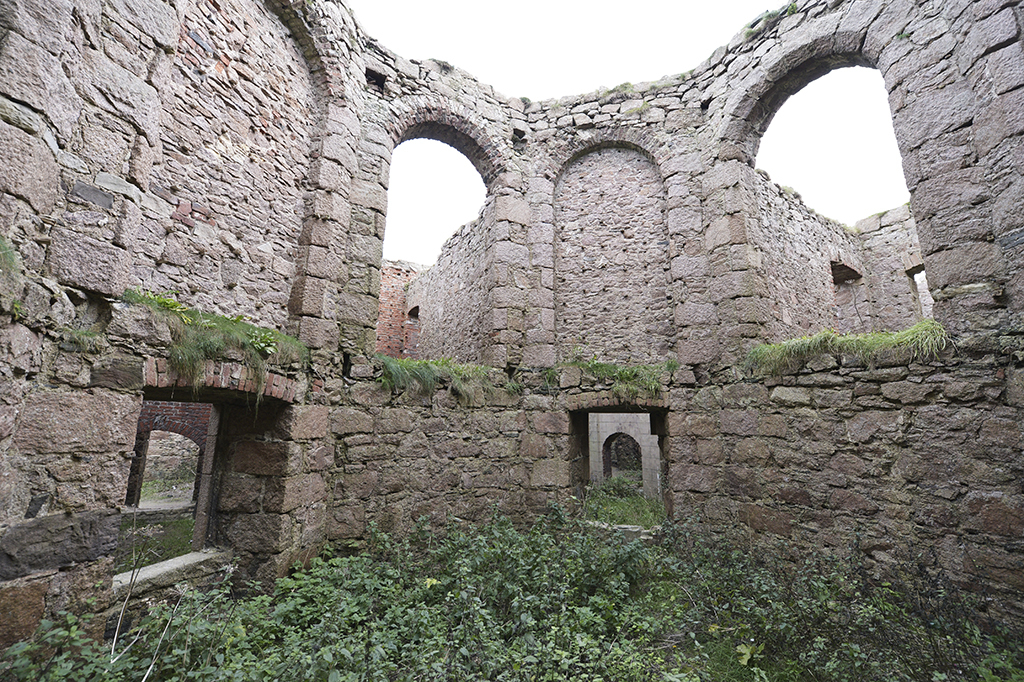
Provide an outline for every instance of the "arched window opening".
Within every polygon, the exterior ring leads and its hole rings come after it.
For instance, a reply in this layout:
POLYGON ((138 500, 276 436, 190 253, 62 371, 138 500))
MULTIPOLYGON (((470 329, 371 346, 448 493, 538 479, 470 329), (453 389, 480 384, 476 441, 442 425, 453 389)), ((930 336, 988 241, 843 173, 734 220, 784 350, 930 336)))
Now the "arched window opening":
POLYGON ((399 144, 392 154, 389 182, 387 219, 383 251, 385 260, 404 261, 430 266, 437 261, 443 244, 463 225, 478 218, 487 192, 482 177, 467 157, 447 144, 431 139, 412 139, 399 144))
POLYGON ((764 221, 771 228, 763 236, 772 266, 783 268, 797 254, 801 274, 775 292, 777 300, 793 302, 783 304, 782 317, 802 329, 833 328, 843 333, 906 329, 932 313, 916 226, 908 202, 908 195, 883 79, 874 68, 855 67, 838 69, 804 87, 781 106, 760 143, 757 164, 778 184, 762 190, 764 221), (800 235, 801 242, 779 247, 772 262, 771 231, 783 242, 788 238, 782 233, 800 235), (839 222, 841 226, 822 219, 821 215, 839 222))
POLYGON ((756 166, 767 171, 778 184, 795 188, 810 207, 851 227, 867 216, 905 204, 909 200, 882 75, 877 70, 863 67, 837 69, 809 84, 787 100, 772 120, 760 143, 756 166))

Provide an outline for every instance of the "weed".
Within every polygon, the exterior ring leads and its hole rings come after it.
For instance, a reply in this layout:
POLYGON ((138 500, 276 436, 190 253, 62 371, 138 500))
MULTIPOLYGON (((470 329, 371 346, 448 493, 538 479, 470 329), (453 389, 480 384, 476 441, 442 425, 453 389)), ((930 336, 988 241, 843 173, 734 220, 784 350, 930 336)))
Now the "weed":
POLYGON ((615 476, 587 489, 583 504, 583 515, 585 519, 616 525, 636 525, 648 528, 660 525, 667 519, 663 501, 659 499, 650 499, 643 496, 638 487, 638 482, 626 476, 615 476))
POLYGON ((649 102, 645 101, 638 106, 630 109, 624 112, 621 112, 625 115, 628 115, 641 113, 651 108, 652 105, 649 102))
POLYGON ((903 358, 910 361, 934 358, 951 342, 943 326, 934 320, 926 319, 904 331, 840 335, 832 330, 825 330, 811 336, 805 336, 780 343, 759 345, 750 351, 746 360, 747 369, 755 373, 774 374, 794 371, 810 359, 826 355, 853 355, 871 367, 884 356, 903 358))
POLYGON ((720 537, 704 538, 690 524, 665 525, 662 543, 650 546, 600 534, 554 510, 531 528, 519 529, 499 514, 482 526, 451 525, 438 535, 421 528, 412 536, 398 540, 374 529, 370 553, 340 558, 327 553, 278 581, 273 593, 231 600, 227 583, 208 591, 190 591, 173 604, 156 606, 119 642, 103 647, 88 638, 89 621, 65 613, 43 623, 31 639, 15 644, 0 657, 0 679, 39 682, 102 680, 368 680, 441 680, 688 682, 719 680, 731 682, 912 682, 1021 680, 1024 649, 1014 634, 986 635, 978 625, 977 604, 947 581, 905 564, 886 582, 871 577, 857 561, 819 556, 799 566, 772 560, 773 553, 736 548, 720 537))
MULTIPOLYGON (((481 404, 498 389, 490 379, 489 368, 479 365, 458 363, 448 358, 436 360, 416 360, 401 358, 394 358, 378 353, 377 358, 381 363, 381 373, 377 381, 392 393, 399 393, 411 389, 425 395, 432 394, 442 381, 447 382, 449 390, 462 405, 481 404)), ((503 387, 510 393, 522 392, 522 385, 508 380, 503 387)))
POLYGON ((572 359, 567 365, 578 367, 584 372, 605 383, 611 384, 612 391, 621 398, 633 400, 642 394, 657 397, 662 389, 661 377, 663 373, 673 373, 678 369, 679 363, 673 359, 658 365, 635 365, 621 366, 611 363, 602 362, 594 358, 588 360, 572 359))
POLYGON ((128 303, 146 306, 169 321, 173 342, 169 349, 169 362, 175 372, 193 383, 197 387, 203 376, 205 361, 223 358, 231 351, 239 353, 245 363, 257 376, 257 400, 261 399, 268 364, 285 365, 296 362, 306 363, 310 352, 301 341, 277 331, 256 326, 247 322, 244 316, 227 317, 195 310, 177 301, 175 292, 154 293, 137 289, 128 289, 122 297, 128 303))
POLYGON ((786 16, 792 16, 798 12, 798 7, 796 2, 790 4, 787 8, 786 12, 786 16))

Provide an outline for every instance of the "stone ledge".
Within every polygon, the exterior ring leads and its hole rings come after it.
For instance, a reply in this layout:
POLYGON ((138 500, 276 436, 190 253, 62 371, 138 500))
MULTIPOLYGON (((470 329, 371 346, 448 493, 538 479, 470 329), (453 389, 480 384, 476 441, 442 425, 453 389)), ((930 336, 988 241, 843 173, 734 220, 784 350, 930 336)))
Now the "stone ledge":
POLYGON ((207 549, 199 552, 193 552, 144 567, 138 571, 134 585, 132 585, 132 571, 117 574, 113 578, 113 591, 116 599, 124 599, 128 594, 129 588, 135 597, 154 591, 174 586, 179 583, 198 581, 224 569, 233 560, 233 553, 227 550, 207 549))

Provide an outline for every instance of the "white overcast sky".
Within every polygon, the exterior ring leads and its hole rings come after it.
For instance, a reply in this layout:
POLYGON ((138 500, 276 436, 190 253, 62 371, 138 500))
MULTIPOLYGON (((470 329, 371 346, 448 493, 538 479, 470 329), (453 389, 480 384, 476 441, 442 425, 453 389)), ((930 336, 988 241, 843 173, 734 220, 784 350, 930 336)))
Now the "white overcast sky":
MULTIPOLYGON (((691 70, 763 12, 784 4, 765 0, 634 0, 627 2, 560 0, 517 0, 511 3, 482 0, 347 0, 365 31, 391 50, 408 59, 438 58, 452 63, 507 96, 541 100, 585 93, 626 82, 638 83, 691 70)), ((848 224, 908 200, 881 75, 872 69, 856 68, 836 71, 806 87, 784 105, 764 136, 756 163, 778 183, 796 189, 812 209, 848 224)), ((398 146, 392 160, 384 257, 433 264, 443 242, 461 225, 476 218, 485 194, 481 179, 465 157, 439 142, 415 139, 398 146)))

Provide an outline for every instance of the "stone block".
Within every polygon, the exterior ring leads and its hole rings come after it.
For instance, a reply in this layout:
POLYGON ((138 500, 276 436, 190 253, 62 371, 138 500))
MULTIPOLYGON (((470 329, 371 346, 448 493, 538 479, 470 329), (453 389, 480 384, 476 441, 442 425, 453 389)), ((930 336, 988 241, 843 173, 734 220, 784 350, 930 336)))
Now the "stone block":
POLYGON ((94 560, 112 553, 117 546, 121 516, 112 510, 98 510, 68 514, 58 514, 40 517, 10 526, 0 536, 0 580, 10 580, 38 572, 94 560))
POLYGON ((414 416, 412 412, 406 409, 398 408, 385 408, 377 422, 377 432, 382 434, 401 433, 408 433, 414 430, 414 416))
POLYGON ((111 296, 120 296, 127 286, 131 261, 130 254, 121 248, 64 228, 55 228, 52 233, 52 239, 47 263, 55 278, 63 284, 111 296))
POLYGON ((259 513, 261 514, 240 514, 224 521, 222 526, 225 539, 229 546, 254 554, 268 554, 277 553, 287 549, 290 542, 293 522, 289 516, 282 514, 259 513))
POLYGON ((322 438, 328 436, 328 427, 330 422, 328 406, 320 405, 293 405, 284 410, 279 426, 279 432, 283 437, 293 440, 308 440, 322 438))
POLYGON ((832 509, 854 513, 869 514, 877 512, 879 508, 877 504, 868 498, 861 494, 847 489, 836 489, 831 494, 829 500, 829 505, 832 509))
POLYGON ((288 476, 298 472, 302 464, 302 449, 295 443, 272 441, 256 441, 246 440, 236 442, 231 446, 230 471, 260 476, 288 476))
POLYGON ((753 409, 745 410, 721 410, 719 417, 721 429, 723 433, 752 436, 757 434, 758 422, 758 411, 753 409))
POLYGON ((964 501, 964 507, 968 515, 963 526, 965 530, 1016 538, 1020 538, 1024 533, 1024 499, 1020 496, 1010 495, 997 491, 976 491, 970 493, 964 501))
POLYGON ((294 314, 317 317, 324 315, 324 304, 328 280, 317 277, 301 276, 293 286, 289 300, 289 310, 294 314))
POLYGON ((554 434, 569 434, 569 418, 567 413, 561 412, 541 412, 531 415, 531 423, 534 430, 539 433, 554 434))
POLYGON ((231 472, 223 476, 217 498, 217 511, 228 512, 255 513, 260 510, 260 504, 263 494, 264 478, 241 475, 231 472))
POLYGON ((553 487, 564 488, 569 485, 569 463, 559 458, 550 458, 534 461, 530 475, 530 485, 534 487, 553 487))
POLYGON ((970 83, 963 79, 940 89, 923 90, 914 101, 909 103, 896 112, 894 123, 895 132, 901 150, 909 151, 918 148, 927 140, 933 139, 945 132, 957 129, 969 123, 976 114, 977 107, 970 83))
POLYGON ((998 245, 990 242, 981 242, 960 246, 928 255, 928 269, 927 273, 929 286, 933 291, 949 286, 991 282, 1004 277, 1005 267, 1002 252, 998 245))
MULTIPOLYGON (((4 604, 4 618, 0 619, 0 649, 4 649, 17 642, 29 639, 35 631, 45 613, 45 597, 50 586, 50 578, 54 574, 47 572, 39 575, 13 580, 0 584, 0 604, 4 604)), ((0 13, 5 9, 0 2, 0 13)))
POLYGON ((373 417, 366 412, 356 409, 343 407, 333 410, 330 415, 331 423, 331 431, 338 435, 345 435, 359 433, 373 433, 373 417))
POLYGON ((304 475, 285 478, 274 478, 267 481, 265 494, 263 502, 263 510, 268 512, 287 513, 299 507, 304 507, 327 500, 326 487, 323 476, 319 474, 304 475))
POLYGON ((744 215, 734 214, 719 218, 713 221, 705 234, 704 243, 705 251, 709 252, 720 246, 728 244, 745 244, 747 239, 746 225, 744 215))
POLYGON ((811 392, 808 388, 801 387, 776 386, 771 393, 771 400, 787 406, 805 406, 811 404, 811 392))
POLYGON ((38 111, 42 111, 54 126, 63 141, 69 138, 83 108, 82 103, 61 67, 59 59, 12 30, 0 39, 0 92, 14 100, 23 102, 38 111))
POLYGON ((687 491, 692 492, 706 493, 715 492, 718 488, 721 476, 720 471, 714 467, 681 463, 669 465, 669 483, 672 490, 679 492, 687 491))
POLYGON ((27 396, 16 426, 15 444, 21 454, 79 453, 84 452, 124 452, 130 450, 134 444, 138 417, 141 409, 141 396, 93 389, 89 392, 65 392, 39 389, 27 396))
POLYGON ((739 515, 741 522, 758 532, 767 532, 786 537, 790 537, 792 533, 792 528, 795 522, 795 517, 789 513, 755 504, 744 504, 740 509, 739 515))
POLYGON ((507 221, 529 226, 532 221, 530 205, 526 200, 518 196, 510 195, 500 195, 496 198, 495 205, 495 221, 507 221))
POLYGON ((49 213, 53 208, 57 197, 59 170, 50 150, 42 141, 0 120, 0 145, 7 159, 17 159, 17 163, 0 164, 0 192, 5 192, 24 199, 39 213, 49 213))
POLYGON ((78 80, 77 84, 82 97, 102 109, 125 119, 130 123, 154 145, 159 139, 160 121, 162 108, 159 96, 155 88, 134 74, 108 59, 102 52, 86 49, 83 53, 83 68, 90 74, 91 78, 78 80))

